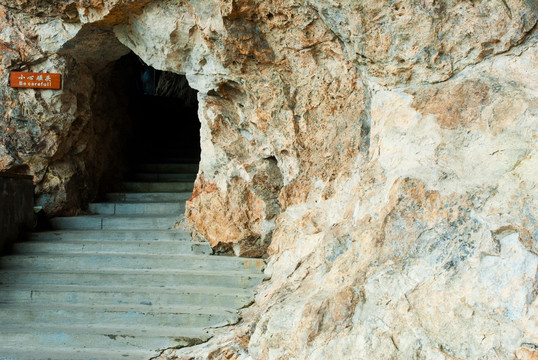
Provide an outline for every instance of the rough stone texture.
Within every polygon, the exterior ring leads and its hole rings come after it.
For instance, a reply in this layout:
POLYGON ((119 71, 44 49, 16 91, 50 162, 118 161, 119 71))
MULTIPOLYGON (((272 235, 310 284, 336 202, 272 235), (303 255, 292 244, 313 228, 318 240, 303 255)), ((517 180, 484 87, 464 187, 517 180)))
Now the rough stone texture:
MULTIPOLYGON (((15 70, 62 73, 63 79, 62 91, 0 88, 0 111, 3 120, 0 124, 0 169, 22 172, 33 175, 38 204, 43 205, 48 214, 72 213, 78 212, 85 201, 92 198, 104 178, 110 176, 111 169, 120 170, 122 134, 128 131, 128 125, 124 124, 125 100, 119 91, 121 79, 114 79, 112 62, 129 51, 108 31, 100 31, 101 37, 95 38, 96 31, 88 31, 79 23, 56 17, 58 8, 35 2, 0 2, 0 23, 4 25, 0 33, 0 46, 2 54, 0 66, 0 75, 4 84, 8 84, 9 72, 15 70), (116 52, 109 51, 115 43, 116 52)), ((60 11, 67 16, 71 12, 61 9, 74 9, 75 2, 65 3, 59 5, 60 11)))
MULTIPOLYGON (((77 3, 81 24, 55 18, 44 24, 62 23, 66 30, 58 34, 57 42, 75 37, 69 26, 94 26, 112 12, 114 21, 106 23, 119 41, 155 68, 185 74, 191 86, 199 92, 202 156, 198 178, 186 214, 192 227, 218 250, 253 256, 270 256, 267 273, 273 277, 260 287, 256 303, 243 313, 243 323, 200 346, 164 353, 162 359, 532 359, 538 356, 537 244, 538 112, 537 5, 532 1, 349 1, 165 0, 152 2, 126 20, 121 11, 140 2, 103 1, 95 16, 90 4, 77 3)), ((30 55, 43 43, 44 36, 17 48, 30 55)), ((12 43, 17 44, 31 32, 10 27, 12 43)), ((15 161, 16 152, 2 149, 2 162, 15 161)), ((4 59, 23 55, 3 45, 4 59)), ((60 54, 51 58, 68 63, 68 58, 60 54)), ((58 98, 57 102, 67 107, 71 100, 58 98)), ((71 154, 75 147, 67 146, 64 154, 71 154)), ((13 97, 13 105, 24 99, 13 97)), ((34 164, 21 158, 20 164, 34 164)), ((55 143, 65 144, 65 136, 55 143)))

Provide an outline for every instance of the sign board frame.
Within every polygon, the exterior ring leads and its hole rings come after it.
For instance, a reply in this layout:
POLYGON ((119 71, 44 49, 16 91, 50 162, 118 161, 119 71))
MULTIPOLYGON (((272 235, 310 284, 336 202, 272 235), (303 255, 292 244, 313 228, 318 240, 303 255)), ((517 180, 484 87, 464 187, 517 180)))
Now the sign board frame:
POLYGON ((14 72, 16 71, 10 73, 10 86, 13 88, 25 88, 46 89, 61 90, 61 74, 57 73, 49 73, 27 72, 14 72))

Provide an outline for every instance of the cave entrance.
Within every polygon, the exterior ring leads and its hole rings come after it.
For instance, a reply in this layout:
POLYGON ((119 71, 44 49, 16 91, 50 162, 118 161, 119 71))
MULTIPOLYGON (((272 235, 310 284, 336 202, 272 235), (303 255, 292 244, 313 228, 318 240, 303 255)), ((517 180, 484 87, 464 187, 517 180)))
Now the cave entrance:
POLYGON ((101 68, 95 80, 96 84, 92 102, 92 114, 95 126, 101 128, 98 132, 103 140, 100 146, 103 160, 107 163, 101 176, 97 176, 98 185, 94 194, 87 197, 89 201, 104 201, 107 193, 122 189, 123 182, 135 180, 140 164, 174 163, 179 164, 198 164, 200 160, 200 122, 198 118, 198 108, 197 91, 189 86, 185 75, 158 70, 146 64, 132 51, 101 68))
POLYGON ((186 76, 169 72, 157 70, 146 64, 132 52, 118 60, 116 67, 128 73, 127 91, 129 100, 127 104, 127 111, 132 121, 131 139, 127 144, 127 159, 130 167, 141 162, 157 162, 200 163, 200 123, 198 119, 198 110, 197 91, 189 87, 186 76))

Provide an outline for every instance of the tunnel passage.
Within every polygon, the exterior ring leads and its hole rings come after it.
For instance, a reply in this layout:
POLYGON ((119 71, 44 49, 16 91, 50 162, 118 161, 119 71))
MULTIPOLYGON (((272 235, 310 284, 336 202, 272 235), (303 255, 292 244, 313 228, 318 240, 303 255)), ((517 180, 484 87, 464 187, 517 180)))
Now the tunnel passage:
MULTIPOLYGON (((117 135, 117 147, 121 154, 121 165, 116 173, 102 178, 97 199, 101 198, 103 194, 114 189, 118 183, 132 175, 139 163, 175 162, 180 163, 198 163, 200 159, 200 124, 197 114, 198 108, 197 91, 189 87, 186 76, 158 70, 146 64, 134 53, 130 52, 111 65, 105 79, 117 100, 113 101, 105 94, 96 94, 96 102, 102 102, 94 106, 94 111, 114 113, 127 118, 121 121, 123 128, 117 135), (113 107, 124 107, 117 111, 113 107)), ((101 90, 107 86, 98 86, 101 90)))
POLYGON ((128 160, 130 164, 145 161, 159 162, 163 156, 175 159, 177 162, 196 163, 200 161, 200 125, 197 115, 198 106, 197 99, 197 91, 190 88, 185 76, 157 70, 147 65, 134 54, 130 53, 119 60, 118 65, 126 71, 131 72, 129 88, 125 90, 129 93, 128 112, 132 120, 132 134, 128 146, 128 160))

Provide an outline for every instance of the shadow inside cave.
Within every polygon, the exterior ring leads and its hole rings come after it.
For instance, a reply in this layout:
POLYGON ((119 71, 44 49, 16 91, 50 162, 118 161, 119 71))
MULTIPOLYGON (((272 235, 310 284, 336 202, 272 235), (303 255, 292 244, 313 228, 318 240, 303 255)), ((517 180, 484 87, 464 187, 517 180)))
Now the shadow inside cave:
POLYGON ((131 52, 113 63, 109 81, 115 95, 123 100, 110 104, 105 96, 101 95, 104 111, 113 112, 112 106, 125 106, 118 113, 129 118, 123 122, 128 124, 117 139, 121 152, 122 164, 116 172, 104 176, 101 180, 97 201, 101 199, 103 195, 116 187, 124 179, 132 177, 139 163, 174 163, 197 164, 200 160, 200 123, 198 117, 197 91, 189 87, 186 76, 158 70, 146 65, 135 53, 131 52))
POLYGON ((197 163, 200 159, 200 125, 197 114, 198 108, 197 91, 190 88, 185 76, 169 72, 159 71, 145 64, 133 52, 118 60, 120 66, 132 72, 131 83, 127 91, 129 95, 128 113, 132 119, 133 129, 131 140, 128 145, 129 163, 138 163, 144 161, 160 162, 169 159, 173 159, 177 162, 190 163, 197 163))

